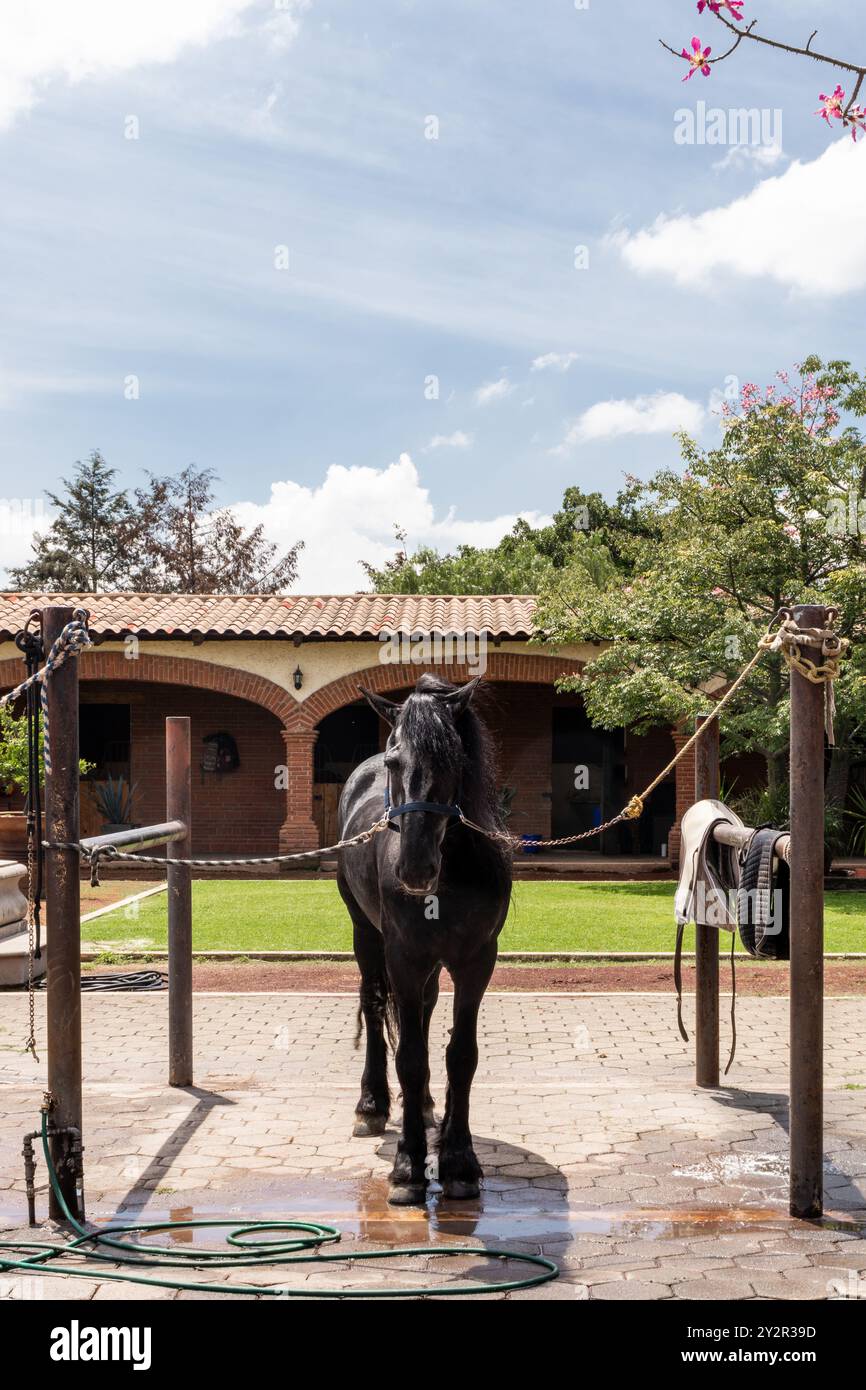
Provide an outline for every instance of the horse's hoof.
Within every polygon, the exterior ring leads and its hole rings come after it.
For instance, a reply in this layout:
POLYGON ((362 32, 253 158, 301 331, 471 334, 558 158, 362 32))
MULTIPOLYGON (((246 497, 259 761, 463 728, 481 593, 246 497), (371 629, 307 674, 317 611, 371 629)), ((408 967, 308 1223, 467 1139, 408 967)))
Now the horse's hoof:
POLYGON ((371 1114, 373 1115, 357 1115, 352 1133, 354 1137, 363 1137, 378 1136, 384 1133, 387 1122, 387 1116, 371 1114))
POLYGON ((421 1205, 426 1204, 426 1184, 391 1184, 388 1193, 388 1204, 400 1206, 421 1205))
POLYGON ((480 1183, 476 1180, 465 1181, 455 1179, 443 1182, 443 1197, 456 1200, 470 1200, 480 1196, 480 1183))

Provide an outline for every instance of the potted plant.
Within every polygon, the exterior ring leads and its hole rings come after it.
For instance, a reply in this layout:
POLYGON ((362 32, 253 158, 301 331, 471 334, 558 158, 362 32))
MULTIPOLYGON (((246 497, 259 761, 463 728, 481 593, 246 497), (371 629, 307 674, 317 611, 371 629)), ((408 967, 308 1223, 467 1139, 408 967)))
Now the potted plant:
POLYGON ((107 782, 94 787, 94 799, 98 809, 103 817, 102 833, 108 834, 126 829, 132 825, 132 804, 137 785, 130 787, 123 776, 119 775, 116 780, 109 775, 107 782))
MULTIPOLYGON (((26 848, 26 810, 12 809, 9 805, 13 797, 21 797, 25 802, 29 791, 29 766, 26 719, 22 716, 15 717, 7 707, 0 707, 0 789, 7 798, 7 809, 0 811, 0 858, 17 857, 26 848)), ((79 772, 82 777, 93 771, 94 765, 82 759, 79 763, 79 772)), ((43 735, 40 727, 39 766, 43 767, 43 735)))

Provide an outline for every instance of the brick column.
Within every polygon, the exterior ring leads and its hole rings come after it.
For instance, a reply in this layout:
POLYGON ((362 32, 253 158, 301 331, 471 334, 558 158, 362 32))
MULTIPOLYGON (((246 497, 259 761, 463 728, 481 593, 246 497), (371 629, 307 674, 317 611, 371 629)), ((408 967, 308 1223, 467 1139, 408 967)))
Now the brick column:
POLYGON ((293 731, 282 729, 282 737, 285 744, 288 774, 286 792, 286 818, 280 829, 279 840, 280 853, 284 853, 319 848, 319 833, 313 817, 314 748, 318 734, 317 730, 293 731))
MULTIPOLYGON (((693 748, 677 765, 675 770, 676 800, 675 822, 669 834, 668 855, 670 863, 674 866, 678 864, 681 838, 680 823, 683 815, 694 802, 695 772, 695 752, 693 748)), ((691 736, 688 732, 678 732, 674 731, 672 736, 677 754, 691 736)))

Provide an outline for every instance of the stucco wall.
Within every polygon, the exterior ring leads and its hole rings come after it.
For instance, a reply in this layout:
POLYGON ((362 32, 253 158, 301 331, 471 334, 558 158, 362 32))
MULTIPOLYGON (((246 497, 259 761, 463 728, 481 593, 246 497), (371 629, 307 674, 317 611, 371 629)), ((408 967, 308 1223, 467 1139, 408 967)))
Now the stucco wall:
MULTIPOLYGON (((297 647, 290 641, 213 640, 197 643, 180 641, 138 641, 137 653, 202 661, 259 675, 282 687, 298 705, 337 678, 377 665, 382 644, 377 641, 335 642, 308 641, 297 647), (295 692, 292 673, 299 664, 303 673, 302 692, 295 692)), ((539 645, 503 641, 498 648, 489 643, 488 652, 547 654, 574 660, 590 660, 600 649, 590 644, 564 647, 556 651, 539 645)), ((0 643, 0 660, 21 657, 13 642, 0 643)), ((125 652, 123 642, 104 642, 98 649, 103 652, 125 652)), ((408 683, 424 669, 421 664, 404 666, 408 683)))

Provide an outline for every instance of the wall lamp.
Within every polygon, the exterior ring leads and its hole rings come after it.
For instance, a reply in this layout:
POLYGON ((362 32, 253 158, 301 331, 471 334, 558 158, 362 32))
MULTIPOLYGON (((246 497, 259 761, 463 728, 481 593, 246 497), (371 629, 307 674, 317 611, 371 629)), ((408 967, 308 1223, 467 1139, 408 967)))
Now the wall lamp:
POLYGON ((299 691, 302 689, 303 681, 303 674, 299 665, 298 664, 293 674, 294 688, 299 691))

